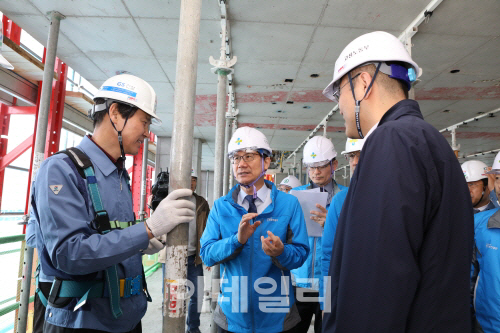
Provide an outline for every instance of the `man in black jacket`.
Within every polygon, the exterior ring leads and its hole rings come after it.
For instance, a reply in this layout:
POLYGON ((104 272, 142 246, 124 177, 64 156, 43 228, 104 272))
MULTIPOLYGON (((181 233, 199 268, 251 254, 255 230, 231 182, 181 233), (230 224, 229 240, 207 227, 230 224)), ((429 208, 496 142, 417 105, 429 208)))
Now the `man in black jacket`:
POLYGON ((473 244, 473 217, 470 197, 460 165, 446 140, 436 129, 424 121, 417 102, 408 99, 408 91, 420 70, 397 38, 385 32, 374 32, 358 37, 346 47, 335 64, 334 79, 323 92, 325 96, 339 103, 339 109, 345 120, 347 137, 366 139, 338 224, 330 268, 332 312, 324 314, 323 333, 381 333, 470 332, 469 278, 473 244))

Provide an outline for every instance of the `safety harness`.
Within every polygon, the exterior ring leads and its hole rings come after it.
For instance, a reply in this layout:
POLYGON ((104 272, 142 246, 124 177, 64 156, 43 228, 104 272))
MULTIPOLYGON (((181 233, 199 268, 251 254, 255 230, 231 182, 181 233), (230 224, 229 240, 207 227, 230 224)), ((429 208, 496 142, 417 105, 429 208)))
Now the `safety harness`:
MULTIPOLYGON (((127 298, 134 295, 139 295, 144 289, 148 302, 152 301, 148 291, 143 268, 141 275, 118 280, 117 265, 113 265, 104 271, 105 281, 101 280, 85 281, 62 280, 56 277, 49 294, 48 303, 55 304, 57 298, 80 298, 73 311, 75 311, 85 304, 88 299, 109 296, 110 301, 110 305, 114 318, 120 317, 123 313, 120 307, 120 297, 127 298)), ((115 229, 123 229, 135 224, 135 221, 130 222, 110 221, 107 211, 103 207, 92 163, 86 154, 76 148, 71 148, 57 153, 63 153, 68 156, 75 165, 80 175, 87 180, 88 188, 95 212, 94 220, 91 222, 91 226, 101 234, 105 234, 115 229)), ((37 292, 40 299, 46 307, 47 301, 37 286, 37 292)))

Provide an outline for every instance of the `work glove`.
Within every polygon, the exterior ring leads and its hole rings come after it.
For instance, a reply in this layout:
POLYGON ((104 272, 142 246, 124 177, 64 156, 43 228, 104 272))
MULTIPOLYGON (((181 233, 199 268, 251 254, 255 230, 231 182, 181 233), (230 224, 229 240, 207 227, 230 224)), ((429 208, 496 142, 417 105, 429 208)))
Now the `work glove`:
POLYGON ((152 255, 160 251, 165 247, 166 241, 166 235, 163 235, 159 237, 153 237, 153 238, 149 240, 149 243, 147 249, 141 251, 144 254, 152 255))
POLYGON ((168 196, 161 201, 152 215, 145 222, 155 238, 166 234, 172 230, 176 226, 181 223, 186 223, 192 221, 195 215, 196 205, 187 199, 181 199, 179 198, 192 196, 192 191, 189 189, 177 189, 169 194, 168 196))

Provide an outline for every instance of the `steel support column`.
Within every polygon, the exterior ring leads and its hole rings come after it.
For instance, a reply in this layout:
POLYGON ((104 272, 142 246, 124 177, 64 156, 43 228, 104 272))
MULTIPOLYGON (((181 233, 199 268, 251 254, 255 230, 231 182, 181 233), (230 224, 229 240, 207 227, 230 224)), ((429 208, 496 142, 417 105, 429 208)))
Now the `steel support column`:
MULTIPOLYGON (((45 147, 45 143, 47 136, 48 121, 52 91, 52 85, 54 74, 54 70, 59 33, 60 21, 65 17, 58 12, 52 12, 47 44, 47 50, 43 78, 43 82, 39 113, 38 111, 37 134, 34 149, 34 159, 31 172, 35 175, 44 159, 45 147)), ((20 302, 18 314, 17 333, 25 333, 26 329, 32 272, 33 252, 33 248, 25 246, 25 242, 23 242, 24 251, 24 260, 20 302)))
POLYGON ((231 132, 232 118, 226 117, 225 125, 224 146, 224 153, 223 157, 224 161, 223 164, 224 168, 223 179, 223 195, 227 194, 229 190, 229 184, 230 166, 230 162, 228 158, 227 157, 228 150, 227 150, 230 138, 231 138, 231 132))
MULTIPOLYGON (((229 171, 229 189, 232 189, 234 185, 234 180, 235 180, 232 172, 232 168, 230 166, 229 171)), ((235 117, 232 121, 231 136, 232 137, 237 128, 237 120, 235 117)))
MULTIPOLYGON (((192 153, 194 126, 194 117, 196 93, 196 85, 198 58, 198 50, 202 0, 181 0, 177 54, 176 78, 174 106, 174 117, 171 150, 170 173, 170 191, 182 188, 190 188, 190 176, 192 164, 192 153)), ((179 225, 172 230, 167 237, 166 258, 166 271, 164 283, 163 316, 163 333, 185 333, 185 321, 187 296, 185 283, 187 276, 188 223, 179 225)))

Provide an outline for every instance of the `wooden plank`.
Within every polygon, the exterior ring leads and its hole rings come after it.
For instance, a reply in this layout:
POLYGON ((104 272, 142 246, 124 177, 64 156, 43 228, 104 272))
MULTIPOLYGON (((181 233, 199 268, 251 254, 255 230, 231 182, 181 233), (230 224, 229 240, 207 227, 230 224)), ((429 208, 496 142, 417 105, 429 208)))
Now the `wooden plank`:
POLYGON ((90 108, 92 108, 93 102, 93 100, 85 94, 81 92, 66 91, 65 103, 69 104, 71 106, 79 111, 84 114, 87 115, 90 108))
MULTIPOLYGON (((14 67, 13 71, 26 78, 35 82, 44 80, 43 79, 44 64, 31 54, 20 46, 15 43, 11 40, 4 36, 3 42, 4 44, 4 49, 2 50, 2 54, 14 67)), ((54 79, 57 80, 58 76, 56 72, 54 72, 54 79)))

